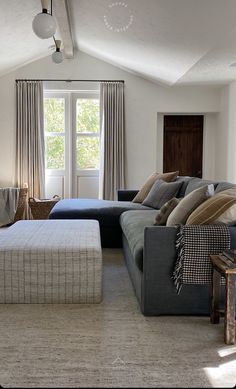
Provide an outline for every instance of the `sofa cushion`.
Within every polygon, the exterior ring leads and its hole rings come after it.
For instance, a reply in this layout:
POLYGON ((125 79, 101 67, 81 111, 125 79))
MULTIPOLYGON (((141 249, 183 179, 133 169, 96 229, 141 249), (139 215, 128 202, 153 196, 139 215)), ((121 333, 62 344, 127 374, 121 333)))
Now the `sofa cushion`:
POLYGON ((149 226, 153 226, 153 222, 159 211, 155 210, 150 210, 134 211, 130 210, 123 213, 120 217, 120 224, 123 232, 128 242, 133 258, 137 265, 142 272, 143 266, 143 257, 144 237, 144 233, 145 227, 149 226))
POLYGON ((183 183, 180 189, 177 197, 180 197, 181 198, 185 196, 186 189, 190 180, 194 179, 194 177, 186 176, 178 176, 175 181, 177 182, 179 181, 183 182, 183 183))
POLYGON ((231 183, 227 182, 221 182, 216 186, 215 193, 218 193, 226 190, 231 188, 235 188, 236 186, 236 184, 231 183))
POLYGON ((154 173, 150 176, 149 176, 147 180, 137 194, 133 200, 133 202, 138 203, 142 203, 145 199, 146 198, 155 182, 159 179, 161 179, 166 182, 170 182, 175 180, 179 173, 177 170, 176 172, 158 173, 154 173))
POLYGON ((215 222, 221 215, 233 205, 236 204, 236 198, 235 194, 218 193, 212 197, 207 200, 197 208, 192 213, 187 220, 186 224, 191 225, 189 224, 200 225, 211 224, 215 222))
POLYGON ((165 225, 167 221, 168 217, 181 200, 182 199, 174 197, 162 206, 156 217, 154 225, 165 225))
POLYGON ((53 208, 49 216, 50 219, 93 219, 98 220, 101 226, 119 226, 119 218, 122 212, 132 209, 140 210, 151 209, 140 204, 137 204, 132 202, 120 201, 103 200, 93 199, 65 199, 59 201, 53 208))
POLYGON ((162 180, 157 180, 154 184, 150 191, 148 195, 142 204, 153 208, 159 209, 169 200, 177 195, 183 183, 181 181, 168 183, 162 180))
POLYGON ((197 189, 194 190, 184 197, 181 201, 168 217, 166 225, 168 226, 181 225, 185 224, 188 218, 196 208, 210 197, 214 195, 214 188, 213 184, 209 184, 211 185, 206 185, 197 189))
POLYGON ((191 179, 188 184, 185 193, 185 195, 189 194, 191 192, 196 189, 201 187, 205 185, 212 184, 214 185, 214 188, 216 188, 218 184, 218 182, 216 182, 209 180, 205 180, 198 178, 194 177, 196 178, 191 179))

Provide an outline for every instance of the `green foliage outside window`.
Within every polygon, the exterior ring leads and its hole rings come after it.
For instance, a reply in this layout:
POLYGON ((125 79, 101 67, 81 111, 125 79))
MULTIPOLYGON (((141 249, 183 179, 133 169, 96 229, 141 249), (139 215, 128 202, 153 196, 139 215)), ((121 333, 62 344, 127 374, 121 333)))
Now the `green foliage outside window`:
MULTIPOLYGON (((76 160, 78 169, 99 169, 100 151, 99 132, 100 128, 99 105, 99 99, 78 99, 76 106, 76 129, 77 133, 76 148, 76 160), (86 136, 86 133, 92 134, 96 134, 99 136, 86 136)), ((65 98, 52 98, 44 98, 45 135, 46 157, 46 169, 65 169, 65 136, 57 136, 55 133, 65 133, 65 98), (49 134, 55 134, 54 136, 49 134)))
POLYGON ((64 169, 64 137, 58 136, 47 136, 46 139, 46 168, 49 169, 64 169))
POLYGON ((45 131, 48 132, 56 132, 63 133, 65 130, 65 124, 64 120, 65 110, 65 102, 63 98, 45 98, 44 101, 45 127, 45 131))
POLYGON ((99 133, 99 101, 96 99, 78 99, 77 102, 77 132, 80 133, 99 133))
POLYGON ((100 151, 99 142, 99 138, 97 137, 77 137, 77 148, 76 152, 77 160, 77 167, 80 169, 99 169, 100 151))
POLYGON ((76 154, 77 158, 77 167, 80 169, 99 169, 100 153, 99 137, 90 137, 85 135, 84 133, 99 134, 100 123, 99 112, 99 101, 96 99, 77 99, 77 133, 82 135, 77 136, 76 154))

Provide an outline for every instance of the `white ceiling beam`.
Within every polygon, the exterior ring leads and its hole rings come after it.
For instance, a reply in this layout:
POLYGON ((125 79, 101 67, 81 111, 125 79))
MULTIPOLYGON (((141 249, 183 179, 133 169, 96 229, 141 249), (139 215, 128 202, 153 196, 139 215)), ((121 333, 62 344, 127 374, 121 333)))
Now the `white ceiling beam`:
POLYGON ((53 11, 56 18, 62 42, 63 43, 64 53, 65 58, 69 59, 73 58, 74 53, 73 52, 73 42, 71 32, 69 19, 67 7, 67 0, 53 0, 53 11))

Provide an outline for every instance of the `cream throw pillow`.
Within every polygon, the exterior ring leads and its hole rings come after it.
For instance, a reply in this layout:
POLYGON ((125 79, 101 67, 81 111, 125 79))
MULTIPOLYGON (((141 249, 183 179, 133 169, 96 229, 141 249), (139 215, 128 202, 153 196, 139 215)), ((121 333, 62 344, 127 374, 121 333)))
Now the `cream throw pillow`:
POLYGON ((159 179, 161 179, 166 182, 170 182, 175 180, 177 177, 179 173, 179 171, 175 171, 177 172, 170 172, 161 174, 156 172, 154 173, 150 176, 148 178, 144 185, 143 185, 135 197, 132 201, 136 203, 142 203, 145 199, 146 198, 155 182, 159 179))
POLYGON ((220 192, 200 205, 189 217, 186 224, 195 224, 199 225, 212 224, 218 219, 218 221, 221 215, 222 215, 230 208, 236 203, 236 195, 227 194, 220 192))
POLYGON ((168 218, 167 221, 166 225, 168 226, 181 225, 185 224, 188 218, 196 208, 214 194, 214 186, 213 184, 209 184, 202 187, 198 188, 186 195, 172 212, 168 218))

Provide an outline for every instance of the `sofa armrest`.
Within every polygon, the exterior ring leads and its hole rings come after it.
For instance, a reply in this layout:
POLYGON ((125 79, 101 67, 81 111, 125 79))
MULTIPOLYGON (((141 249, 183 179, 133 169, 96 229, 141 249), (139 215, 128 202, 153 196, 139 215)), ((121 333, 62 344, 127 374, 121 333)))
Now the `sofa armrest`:
MULTIPOLYGON (((200 303, 199 310, 202 309, 202 314, 206 314, 209 309, 209 285, 183 285, 180 294, 177 293, 172 276, 176 261, 177 256, 175 247, 178 228, 174 227, 158 226, 151 227, 146 227, 144 231, 143 271, 143 280, 142 309, 144 314, 147 313, 148 315, 157 314, 185 314, 184 307, 186 307, 186 315, 191 311, 192 306, 194 310, 200 303), (155 302, 155 309, 153 312, 153 302, 155 302)), ((230 227, 231 245, 232 250, 236 248, 236 227, 230 227)))
MULTIPOLYGON (((156 226, 154 227, 146 227, 144 233, 143 271, 143 282, 142 309, 144 314, 151 315, 153 314, 158 315, 172 314, 176 315, 181 314, 189 314, 192 306, 195 308, 201 303, 201 290, 199 293, 195 290, 199 286, 191 285, 183 285, 188 288, 183 288, 178 296, 172 277, 177 255, 175 245, 178 228, 174 227, 156 226)), ((205 314, 209 310, 208 305, 208 301, 206 301, 202 313, 205 314)), ((203 290, 204 295, 208 296, 208 292, 203 290)))
POLYGON ((138 190, 119 190, 117 191, 118 197, 118 201, 132 201, 138 192, 138 190))
POLYGON ((176 260, 176 250, 175 245, 178 229, 177 227, 158 226, 146 227, 144 231, 144 241, 143 264, 143 268, 144 276, 147 282, 151 278, 157 278, 153 274, 154 270, 158 278, 160 278, 160 282, 164 283, 163 276, 170 275, 171 271, 174 269, 174 265, 176 260))

